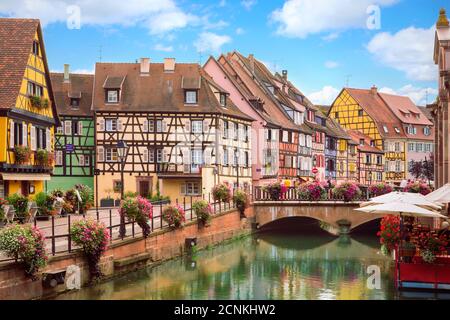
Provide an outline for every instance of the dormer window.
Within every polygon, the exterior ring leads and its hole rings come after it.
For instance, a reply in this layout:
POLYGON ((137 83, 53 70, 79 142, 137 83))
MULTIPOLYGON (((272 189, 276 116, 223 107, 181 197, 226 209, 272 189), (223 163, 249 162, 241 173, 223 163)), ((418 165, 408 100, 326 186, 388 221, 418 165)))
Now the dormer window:
POLYGON ((431 131, 429 127, 426 127, 422 130, 424 130, 424 135, 428 136, 431 135, 431 131))
POLYGON ((70 100, 70 104, 71 108, 76 109, 78 109, 80 104, 80 99, 76 98, 71 98, 70 100))
POLYGON ((362 117, 363 115, 363 110, 358 110, 358 117, 362 117))
POLYGON ((119 90, 117 89, 110 89, 106 90, 106 102, 109 103, 118 103, 119 101, 119 90))
POLYGON ((37 41, 34 41, 33 44, 33 49, 32 47, 33 53, 34 55, 39 56, 40 51, 39 44, 37 41))
POLYGON ((397 134, 400 134, 400 132, 399 128, 395 127, 394 129, 397 134))
POLYGON ((227 102, 227 98, 226 94, 222 93, 220 93, 220 104, 222 107, 226 107, 227 102))
POLYGON ((360 139, 360 146, 364 146, 365 144, 365 140, 364 139, 360 139))
POLYGON ((188 104, 197 104, 198 102, 198 94, 197 90, 186 90, 185 93, 185 103, 188 104))
POLYGON ((389 132, 387 126, 384 125, 383 128, 384 132, 387 133, 389 132))
POLYGON ((372 140, 371 139, 370 144, 372 147, 375 147, 375 142, 376 141, 372 140))

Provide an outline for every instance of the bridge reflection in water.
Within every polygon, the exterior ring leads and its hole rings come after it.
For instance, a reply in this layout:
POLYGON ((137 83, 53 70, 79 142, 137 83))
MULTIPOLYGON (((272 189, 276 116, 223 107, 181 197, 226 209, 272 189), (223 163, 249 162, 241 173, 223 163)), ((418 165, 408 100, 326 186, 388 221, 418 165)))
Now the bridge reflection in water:
POLYGON ((315 232, 292 233, 285 230, 281 232, 262 233, 257 236, 240 240, 198 253, 194 259, 184 258, 167 262, 155 268, 139 271, 101 285, 58 297, 66 299, 288 299, 395 299, 392 262, 380 254, 377 238, 373 236, 353 238, 349 236, 333 237, 315 232), (378 265, 381 270, 381 290, 371 290, 367 288, 367 268, 371 265, 378 265))

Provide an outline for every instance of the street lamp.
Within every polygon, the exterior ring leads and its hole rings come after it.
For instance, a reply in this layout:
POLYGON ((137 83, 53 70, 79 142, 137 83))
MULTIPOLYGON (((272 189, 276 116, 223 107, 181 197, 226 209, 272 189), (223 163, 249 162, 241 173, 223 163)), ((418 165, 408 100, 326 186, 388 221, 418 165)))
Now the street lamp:
MULTIPOLYGON (((117 149, 118 157, 120 162, 121 182, 121 200, 124 200, 124 172, 125 164, 129 148, 125 141, 121 140, 120 140, 117 145, 117 149)), ((119 237, 123 239, 126 235, 126 230, 124 214, 120 213, 120 220, 119 237)))

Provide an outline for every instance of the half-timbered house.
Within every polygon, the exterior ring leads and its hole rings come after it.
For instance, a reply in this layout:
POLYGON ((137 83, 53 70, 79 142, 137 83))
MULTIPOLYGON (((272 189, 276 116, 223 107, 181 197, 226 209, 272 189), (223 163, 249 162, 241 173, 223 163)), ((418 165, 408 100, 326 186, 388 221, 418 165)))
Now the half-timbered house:
POLYGON ((52 73, 51 77, 57 109, 61 122, 61 126, 57 127, 55 147, 55 166, 53 178, 48 184, 48 190, 58 189, 67 190, 78 184, 86 185, 93 189, 94 185, 95 151, 93 111, 91 109, 94 78, 94 74, 76 74, 70 73, 69 65, 64 65, 64 73, 52 73))
POLYGON ((55 106, 46 55, 42 31, 39 20, 31 19, 18 19, 0 18, 0 198, 15 193, 27 195, 45 190, 45 182, 50 179, 53 168, 53 160, 54 129, 59 123, 55 106))
MULTIPOLYGON (((251 187, 251 144, 250 127, 253 119, 241 112, 229 99, 229 93, 204 73, 199 65, 176 63, 174 59, 165 59, 163 63, 150 63, 149 58, 143 58, 137 63, 96 63, 93 108, 95 113, 96 131, 97 159, 96 167, 100 172, 98 184, 104 188, 121 188, 120 180, 121 165, 116 144, 123 140, 129 148, 123 165, 124 179, 124 190, 138 193, 143 196, 158 192, 169 197, 173 200, 186 196, 198 196, 209 193, 215 184, 224 182, 234 186, 251 187)), ((98 190, 100 199, 106 195, 103 189, 98 190)))

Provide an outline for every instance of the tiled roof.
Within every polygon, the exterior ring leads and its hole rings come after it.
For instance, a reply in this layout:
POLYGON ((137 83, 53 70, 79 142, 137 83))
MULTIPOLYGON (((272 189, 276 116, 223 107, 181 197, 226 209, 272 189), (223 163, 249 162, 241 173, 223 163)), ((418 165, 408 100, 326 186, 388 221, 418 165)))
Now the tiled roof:
POLYGON ((403 123, 408 124, 415 124, 420 125, 431 126, 432 124, 416 105, 412 101, 409 97, 394 95, 383 93, 378 93, 384 101, 391 110, 403 123))
POLYGON ((434 121, 434 118, 432 114, 432 109, 425 106, 418 106, 418 107, 425 116, 429 120, 432 122, 434 121))
POLYGON ((384 151, 381 150, 375 147, 370 145, 370 140, 371 142, 372 138, 364 134, 359 131, 353 130, 347 130, 348 135, 354 143, 358 145, 358 149, 363 152, 377 153, 384 154, 384 151), (364 140, 364 144, 362 145, 360 140, 364 140))
POLYGON ((8 109, 14 107, 20 91, 20 88, 30 53, 31 53, 34 37, 39 25, 39 20, 33 19, 20 19, 0 18, 0 109, 8 109))
POLYGON ((149 76, 140 76, 140 63, 96 63, 93 104, 94 111, 125 111, 148 112, 186 112, 220 114, 238 117, 250 121, 254 119, 243 113, 227 98, 227 108, 222 107, 212 91, 209 85, 217 86, 203 71, 198 64, 191 64, 177 63, 174 72, 164 72, 164 63, 151 63, 149 76), (105 97, 103 85, 108 77, 125 77, 122 87, 120 102, 116 105, 105 104, 105 97), (194 106, 185 105, 184 88, 199 87, 198 98, 198 104, 194 106))
POLYGON ((375 122, 381 135, 385 138, 406 138, 402 123, 401 122, 390 109, 383 100, 378 93, 373 93, 370 89, 366 89, 344 88, 350 94, 375 122))
POLYGON ((91 116, 94 114, 91 110, 94 75, 84 74, 70 74, 70 83, 63 83, 64 79, 63 73, 51 73, 51 78, 55 99, 57 109, 59 114, 65 116, 91 116), (80 104, 77 109, 73 109, 70 105, 70 97, 74 97, 79 96, 80 100, 80 104))

